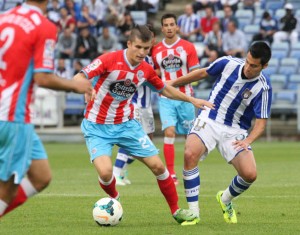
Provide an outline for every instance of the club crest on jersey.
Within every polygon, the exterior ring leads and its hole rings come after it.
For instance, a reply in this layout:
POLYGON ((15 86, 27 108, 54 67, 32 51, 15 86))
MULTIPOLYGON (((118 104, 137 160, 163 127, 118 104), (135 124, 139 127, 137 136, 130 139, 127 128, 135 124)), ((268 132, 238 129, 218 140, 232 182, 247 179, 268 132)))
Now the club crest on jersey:
POLYGON ((141 70, 140 69, 137 73, 137 77, 140 79, 144 77, 144 72, 141 70))
POLYGON ((132 80, 128 79, 124 79, 126 80, 119 80, 110 84, 109 89, 110 94, 117 100, 120 101, 126 100, 130 98, 135 92, 137 88, 135 84, 130 81, 132 80))
POLYGON ((246 89, 245 90, 242 94, 243 99, 248 99, 251 95, 252 93, 248 88, 246 89))
POLYGON ((179 70, 183 64, 183 63, 180 57, 176 56, 172 54, 170 54, 162 60, 161 65, 161 66, 165 71, 170 72, 175 72, 179 70))
POLYGON ((178 47, 176 48, 176 52, 180 54, 181 52, 182 54, 183 48, 181 45, 180 47, 178 47))

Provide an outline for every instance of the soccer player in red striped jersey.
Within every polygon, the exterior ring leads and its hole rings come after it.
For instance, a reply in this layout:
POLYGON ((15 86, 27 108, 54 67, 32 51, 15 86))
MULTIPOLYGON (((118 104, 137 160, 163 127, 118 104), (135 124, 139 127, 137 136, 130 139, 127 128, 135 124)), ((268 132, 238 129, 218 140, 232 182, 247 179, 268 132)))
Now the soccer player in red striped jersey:
POLYGON ((155 70, 144 59, 147 55, 151 47, 152 34, 147 26, 141 26, 137 25, 131 30, 131 34, 127 43, 128 49, 102 55, 94 60, 91 64, 87 65, 81 72, 75 75, 74 79, 88 78, 93 80, 94 92, 93 96, 88 101, 84 119, 81 126, 85 138, 91 161, 94 165, 98 173, 100 186, 110 197, 118 199, 120 195, 116 189, 116 180, 112 173, 113 169, 111 157, 112 153, 112 148, 115 144, 123 148, 130 156, 134 156, 148 167, 156 177, 159 187, 169 206, 172 214, 176 221, 181 224, 185 221, 190 221, 195 219, 195 215, 188 210, 179 209, 177 192, 171 176, 158 155, 158 151, 143 129, 140 123, 133 118, 133 105, 131 100, 138 87, 145 85, 169 98, 181 100, 193 103, 197 108, 205 109, 205 106, 213 108, 213 104, 204 100, 197 99, 188 96, 169 85, 165 85, 161 79, 157 76, 155 70))
POLYGON ((51 175, 46 153, 40 140, 34 130, 30 115, 32 106, 34 99, 34 90, 35 84, 47 88, 59 90, 74 91, 79 93, 92 92, 92 87, 89 81, 83 79, 75 81, 66 80, 56 76, 53 72, 54 66, 54 51, 56 39, 56 27, 44 16, 48 1, 46 0, 28 0, 27 2, 8 11, 0 15, 0 128, 1 132, 0 139, 0 217, 7 213, 26 201, 28 197, 32 196, 46 187, 50 181, 51 175), (24 178, 27 173, 28 177, 24 178))
MULTIPOLYGON (((180 38, 177 34, 178 29, 176 17, 174 14, 167 13, 161 17, 161 23, 162 31, 165 37, 162 41, 154 46, 152 52, 152 56, 157 73, 161 78, 164 81, 174 80, 196 69, 200 68, 198 57, 194 45, 187 41, 180 38)), ((159 112, 162 125, 162 129, 164 132, 164 155, 167 167, 174 181, 175 185, 179 184, 174 167, 175 157, 175 152, 174 143, 176 134, 180 134, 187 135, 192 122, 195 117, 195 111, 194 106, 189 103, 175 100, 171 100, 164 96, 160 96, 159 101, 159 112)), ((193 96, 193 91, 191 85, 187 84, 178 88, 179 91, 189 96, 193 96)))

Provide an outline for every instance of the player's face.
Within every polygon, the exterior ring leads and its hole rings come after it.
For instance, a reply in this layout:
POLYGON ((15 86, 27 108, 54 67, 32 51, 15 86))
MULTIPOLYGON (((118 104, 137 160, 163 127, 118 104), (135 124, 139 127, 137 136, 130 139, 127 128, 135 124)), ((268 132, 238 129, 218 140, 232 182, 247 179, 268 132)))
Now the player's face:
POLYGON ((250 79, 254 78, 258 76, 262 70, 263 69, 267 67, 267 64, 263 66, 261 64, 261 59, 259 59, 253 58, 250 52, 248 52, 245 63, 244 69, 244 73, 247 78, 250 79))
POLYGON ((152 40, 151 40, 147 42, 143 42, 141 39, 137 38, 133 41, 128 41, 128 44, 127 42, 128 49, 126 54, 127 58, 131 65, 136 65, 143 61, 144 59, 148 54, 151 48, 152 44, 152 40))
POLYGON ((177 30, 178 32, 178 27, 176 23, 174 18, 167 18, 163 20, 162 30, 162 34, 163 33, 165 37, 170 39, 176 36, 177 30))

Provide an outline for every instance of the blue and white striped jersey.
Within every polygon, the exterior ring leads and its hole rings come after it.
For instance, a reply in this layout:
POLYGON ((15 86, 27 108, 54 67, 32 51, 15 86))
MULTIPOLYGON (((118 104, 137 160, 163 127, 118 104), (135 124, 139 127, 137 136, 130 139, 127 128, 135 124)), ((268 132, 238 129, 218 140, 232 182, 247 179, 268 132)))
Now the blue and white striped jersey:
MULTIPOLYGON (((151 104, 151 90, 148 86, 144 85, 142 86, 140 86, 135 93, 132 99, 132 103, 136 104, 139 108, 148 108, 151 104)), ((154 64, 152 59, 151 56, 146 56, 144 60, 154 68, 154 64)))
POLYGON ((253 118, 269 118, 272 99, 272 90, 270 80, 262 71, 258 77, 251 79, 242 79, 242 69, 245 63, 244 60, 228 56, 220 58, 210 65, 206 72, 211 76, 216 77, 216 81, 210 94, 209 101, 215 104, 215 110, 208 109, 205 111, 201 111, 200 117, 207 117, 225 125, 248 130, 251 126, 251 122, 253 118))

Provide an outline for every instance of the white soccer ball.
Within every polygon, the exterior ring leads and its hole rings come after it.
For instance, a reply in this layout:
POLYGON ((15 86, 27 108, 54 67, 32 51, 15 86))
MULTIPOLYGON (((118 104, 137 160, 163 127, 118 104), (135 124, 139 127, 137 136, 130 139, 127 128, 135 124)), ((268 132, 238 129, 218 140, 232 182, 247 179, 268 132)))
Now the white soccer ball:
POLYGON ((93 217, 96 223, 101 226, 114 226, 118 224, 122 219, 123 214, 123 210, 121 205, 120 202, 115 199, 106 197, 99 200, 95 203, 93 210, 93 217))

